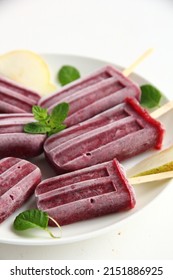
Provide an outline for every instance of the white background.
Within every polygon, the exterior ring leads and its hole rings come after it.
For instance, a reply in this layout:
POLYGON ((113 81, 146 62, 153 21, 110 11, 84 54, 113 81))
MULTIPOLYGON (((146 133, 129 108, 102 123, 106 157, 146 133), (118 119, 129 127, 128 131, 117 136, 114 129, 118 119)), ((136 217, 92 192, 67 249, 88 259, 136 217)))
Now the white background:
MULTIPOLYGON (((43 53, 57 53, 74 54, 97 58, 121 65, 127 66, 149 47, 154 47, 155 53, 144 62, 135 71, 152 82, 166 94, 170 96, 173 92, 173 0, 62 0, 0 0, 0 54, 15 49, 28 49, 43 53)), ((173 184, 141 213, 105 235, 73 244, 48 247, 32 247, 16 246, 0 244, 0 259, 101 259, 173 259, 173 253, 173 184)))

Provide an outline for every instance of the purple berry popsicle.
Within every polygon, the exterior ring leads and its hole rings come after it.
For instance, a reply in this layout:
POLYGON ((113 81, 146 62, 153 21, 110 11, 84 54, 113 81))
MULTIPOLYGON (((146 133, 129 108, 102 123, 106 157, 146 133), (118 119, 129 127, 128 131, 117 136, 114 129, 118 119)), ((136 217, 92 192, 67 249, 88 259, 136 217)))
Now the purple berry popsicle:
POLYGON ((69 127, 92 117, 99 113, 104 111, 118 104, 123 102, 125 98, 130 97, 134 97, 139 101, 141 94, 140 88, 136 84, 126 77, 118 70, 111 66, 105 66, 99 70, 94 73, 89 75, 86 77, 73 82, 68 85, 63 87, 60 91, 50 96, 46 97, 40 99, 39 105, 46 108, 50 111, 60 102, 67 102, 70 106, 70 110, 67 118, 65 121, 66 125, 69 127))
POLYGON ((35 194, 37 201, 37 208, 46 212, 61 225, 70 224, 75 222, 109 214, 130 209, 134 207, 136 202, 133 189, 126 178, 123 169, 116 159, 111 161, 65 174, 52 178, 43 181, 36 187, 35 194))
POLYGON ((2 76, 0 76, 0 113, 22 113, 31 112, 32 110, 32 106, 37 104, 40 98, 40 95, 36 92, 20 85, 2 76))
POLYGON ((42 153, 43 151, 43 144, 46 138, 46 136, 42 134, 29 134, 24 132, 23 129, 24 124, 35 121, 34 120, 33 115, 29 113, 24 113, 26 114, 0 114, 0 158, 5 157, 11 156, 15 157, 28 158, 34 157, 42 153))
POLYGON ((116 158, 120 161, 134 156, 152 148, 160 149, 161 148, 164 132, 164 130, 160 122, 152 118, 140 105, 135 98, 128 98, 122 103, 92 118, 77 125, 70 127, 63 131, 48 138, 44 144, 44 150, 47 158, 55 168, 55 169, 60 170, 72 171, 90 166, 116 158))
POLYGON ((25 160, 17 158, 8 157, 0 160, 0 223, 1 223, 12 214, 13 214, 15 210, 21 207, 29 197, 33 194, 36 187, 41 181, 41 173, 39 168, 33 164, 25 160))

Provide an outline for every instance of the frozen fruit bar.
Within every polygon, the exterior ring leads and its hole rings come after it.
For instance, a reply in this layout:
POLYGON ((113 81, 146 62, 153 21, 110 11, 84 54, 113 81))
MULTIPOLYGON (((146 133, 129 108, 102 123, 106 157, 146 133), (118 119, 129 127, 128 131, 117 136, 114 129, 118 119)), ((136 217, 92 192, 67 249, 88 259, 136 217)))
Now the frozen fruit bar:
POLYGON ((33 164, 25 160, 20 160, 22 159, 9 157, 0 160, 0 224, 13 213, 16 209, 20 208, 23 204, 33 193, 36 187, 41 181, 41 173, 39 168, 33 164))
POLYGON ((0 77, 0 113, 20 113, 31 112, 32 110, 32 106, 38 103, 40 96, 37 92, 34 91, 19 85, 12 81, 8 79, 1 76, 0 77))
POLYGON ((61 169, 71 171, 79 169, 116 158, 120 161, 134 156, 151 148, 159 149, 161 147, 164 131, 161 123, 150 117, 146 110, 144 110, 134 98, 128 98, 125 102, 98 115, 84 122, 66 129, 58 134, 53 135, 45 141, 44 148, 46 156, 48 159, 57 170, 61 169))
POLYGON ((44 141, 46 138, 46 136, 41 134, 28 134, 23 131, 23 128, 24 124, 35 121, 34 120, 33 115, 29 113, 24 113, 26 114, 0 114, 0 158, 10 156, 26 158, 29 157, 34 157, 42 153, 43 151, 43 145, 44 141))
POLYGON ((39 105, 47 108, 50 112, 57 104, 66 101, 70 106, 70 110, 67 118, 65 122, 68 127, 88 119, 99 113, 112 107, 124 101, 125 97, 135 97, 138 101, 140 98, 140 88, 133 82, 126 77, 124 77, 122 73, 113 67, 111 66, 106 66, 98 71, 84 78, 78 80, 64 87, 58 92, 48 97, 40 99, 39 105))
POLYGON ((35 191, 35 195, 37 199, 37 207, 41 210, 45 211, 61 225, 69 224, 75 222, 109 214, 130 209, 135 206, 135 199, 133 189, 126 179, 123 169, 116 159, 109 162, 100 164, 62 175, 42 181, 37 187, 35 191))

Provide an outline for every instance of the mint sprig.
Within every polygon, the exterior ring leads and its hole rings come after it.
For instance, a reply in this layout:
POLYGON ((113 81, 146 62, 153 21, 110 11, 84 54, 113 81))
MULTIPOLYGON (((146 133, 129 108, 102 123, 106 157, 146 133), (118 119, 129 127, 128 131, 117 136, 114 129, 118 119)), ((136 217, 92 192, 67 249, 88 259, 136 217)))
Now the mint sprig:
POLYGON ((71 82, 76 80, 76 79, 80 78, 80 74, 78 70, 74 67, 69 65, 66 65, 62 67, 61 68, 58 73, 57 76, 57 78, 61 85, 63 86, 71 82))
POLYGON ((34 116, 37 121, 45 121, 47 120, 49 116, 47 112, 47 109, 45 108, 41 108, 43 107, 37 106, 36 105, 32 107, 32 112, 34 116))
POLYGON ((144 107, 148 108, 150 109, 158 106, 160 102, 162 95, 162 94, 158 89, 153 86, 149 84, 145 84, 140 87, 142 92, 140 104, 144 107))
POLYGON ((48 228, 48 222, 50 218, 57 226, 61 231, 61 228, 57 222, 45 212, 42 211, 37 209, 30 209, 32 210, 27 210, 19 214, 15 219, 13 225, 14 229, 18 231, 23 231, 29 229, 35 228, 39 229, 44 230, 49 233, 49 234, 52 238, 56 238, 48 228))
POLYGON ((24 130, 26 133, 37 134, 48 134, 48 136, 59 132, 66 128, 66 125, 64 124, 63 123, 67 116, 69 111, 69 104, 64 102, 59 104, 53 109, 53 110, 51 114, 48 113, 47 109, 43 108, 39 106, 33 106, 32 111, 34 117, 37 122, 35 122, 29 123, 24 126, 24 130))

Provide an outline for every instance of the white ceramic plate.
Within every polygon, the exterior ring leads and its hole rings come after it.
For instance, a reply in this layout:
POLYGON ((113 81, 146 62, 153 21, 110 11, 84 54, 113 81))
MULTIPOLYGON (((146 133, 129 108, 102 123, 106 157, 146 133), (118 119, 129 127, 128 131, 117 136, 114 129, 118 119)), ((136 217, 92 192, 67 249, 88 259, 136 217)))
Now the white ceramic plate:
MULTIPOLYGON (((140 212, 160 194, 161 194, 170 182, 162 182, 140 185, 135 188, 137 201, 136 207, 132 210, 116 214, 113 214, 102 217, 65 226, 62 227, 62 237, 58 239, 53 239, 45 232, 35 230, 31 230, 20 232, 15 232, 12 227, 13 222, 16 216, 21 212, 29 208, 35 208, 34 196, 20 209, 17 211, 4 222, 0 226, 0 243, 24 245, 43 245, 64 244, 74 242, 92 237, 110 230, 118 226, 122 222, 126 221, 130 222, 129 218, 140 212)), ((43 56, 49 65, 52 72, 52 78, 56 81, 56 74, 62 65, 72 65, 78 68, 82 76, 83 76, 109 63, 107 62, 89 58, 67 55, 60 55, 52 54, 50 55, 43 55, 43 56)), ((172 126, 173 112, 170 112, 160 119, 165 125, 167 132, 164 141, 164 147, 169 146, 173 137, 173 130, 167 129, 172 126)), ((43 179, 56 175, 53 169, 48 165, 43 155, 31 161, 36 164, 42 169, 43 179)), ((150 155, 156 151, 151 151, 136 157, 123 163, 126 169, 129 168, 149 155, 150 155)), ((147 83, 146 79, 134 74, 130 77, 139 84, 143 84, 147 83)), ((59 235, 59 231, 56 227, 51 229, 55 235, 59 235)), ((165 103, 165 100, 161 101, 165 103)), ((116 66, 121 69, 123 68, 116 66)))

